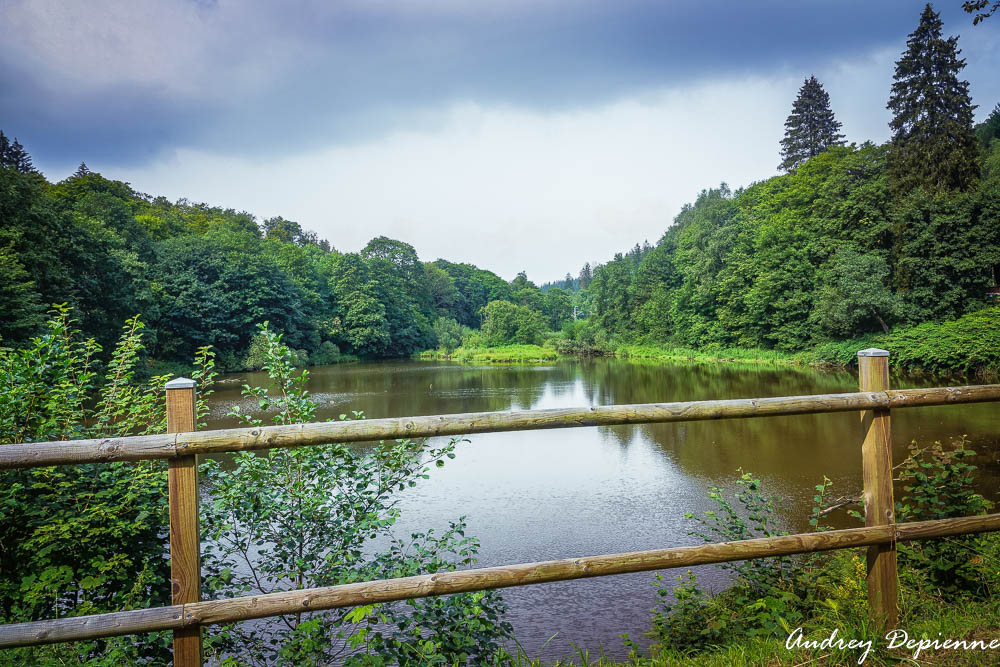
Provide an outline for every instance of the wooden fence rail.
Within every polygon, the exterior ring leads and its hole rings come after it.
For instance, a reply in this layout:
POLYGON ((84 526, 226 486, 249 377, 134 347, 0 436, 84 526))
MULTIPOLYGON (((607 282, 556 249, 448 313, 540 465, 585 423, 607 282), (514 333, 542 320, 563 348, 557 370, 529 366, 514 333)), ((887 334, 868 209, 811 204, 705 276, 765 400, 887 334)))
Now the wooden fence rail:
POLYGON ((154 608, 0 626, 0 648, 7 648, 167 630, 181 630, 268 617, 458 593, 639 572, 867 546, 1000 530, 1000 514, 867 527, 645 551, 594 556, 465 570, 283 592, 154 608))
POLYGON ((206 625, 422 597, 626 573, 868 546, 868 593, 873 622, 891 627, 896 623, 898 590, 895 542, 1000 530, 1000 514, 895 524, 892 479, 890 410, 899 408, 1000 401, 1000 385, 990 385, 898 390, 888 389, 888 352, 871 349, 859 352, 860 392, 790 397, 718 400, 509 412, 492 412, 195 431, 193 382, 182 378, 167 383, 168 434, 59 442, 42 442, 0 446, 0 469, 152 459, 169 459, 169 485, 172 606, 5 625, 0 625, 0 649, 165 630, 174 631, 174 664, 178 667, 201 666, 201 627, 206 625), (610 425, 675 422, 840 412, 860 410, 864 439, 860 447, 863 466, 866 527, 861 528, 457 571, 219 600, 200 601, 197 455, 246 450, 493 432, 610 425))
POLYGON ((358 442, 510 431, 762 417, 917 407, 1000 401, 1000 385, 986 385, 764 398, 718 400, 499 412, 488 412, 222 429, 209 431, 99 439, 28 443, 0 446, 0 469, 152 459, 172 459, 191 455, 325 444, 333 442, 358 442))

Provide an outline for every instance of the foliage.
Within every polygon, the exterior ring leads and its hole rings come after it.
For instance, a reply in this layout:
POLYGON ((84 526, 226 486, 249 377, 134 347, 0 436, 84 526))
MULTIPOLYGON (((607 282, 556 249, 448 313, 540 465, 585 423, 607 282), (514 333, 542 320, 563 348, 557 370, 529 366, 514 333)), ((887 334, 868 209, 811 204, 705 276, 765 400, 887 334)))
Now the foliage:
POLYGON ((894 114, 889 126, 893 132, 890 175, 894 189, 898 192, 907 193, 919 187, 935 190, 964 190, 972 185, 977 178, 976 160, 978 147, 972 129, 974 107, 969 96, 969 83, 958 78, 966 62, 958 57, 957 37, 943 38, 941 17, 927 4, 921 15, 917 29, 908 36, 907 49, 896 63, 892 92, 887 106, 894 114))
MULTIPOLYGON (((692 572, 676 578, 678 584, 669 588, 658 575, 654 583, 661 600, 653 615, 654 656, 662 658, 683 656, 685 662, 713 654, 723 657, 766 637, 784 639, 796 628, 803 628, 806 635, 826 637, 836 627, 844 639, 879 639, 883 631, 870 623, 867 604, 866 567, 863 552, 843 550, 827 554, 761 559, 726 565, 736 573, 732 587, 715 597, 706 593, 692 572)), ((901 628, 940 627, 941 616, 954 615, 960 608, 994 598, 997 565, 1000 561, 1000 539, 994 534, 925 540, 898 545, 900 581, 906 603, 902 609, 901 628)), ((949 448, 937 442, 923 449, 912 443, 909 455, 898 468, 904 494, 896 505, 897 521, 929 520, 986 513, 992 505, 974 490, 975 453, 967 448, 967 440, 962 436, 949 448)), ((745 473, 737 482, 734 505, 718 487, 709 491, 717 508, 698 519, 701 529, 691 533, 713 542, 783 534, 776 526, 773 500, 761 492, 758 480, 745 473)), ((826 530, 820 523, 831 483, 827 478, 816 486, 809 524, 816 530, 826 530)), ((895 658, 876 642, 871 662, 894 664, 895 658)), ((945 636, 964 636, 971 629, 964 626, 945 636)), ((844 660, 858 660, 845 653, 844 660)))
POLYGON ((440 317, 435 320, 433 327, 438 348, 443 350, 447 353, 451 353, 462 344, 462 338, 469 328, 464 328, 454 319, 444 317, 440 317))
POLYGON ((986 19, 991 17, 1000 7, 1000 0, 967 0, 961 5, 964 11, 971 14, 975 13, 972 24, 977 25, 986 19))
POLYGON ((31 157, 17 139, 16 136, 11 142, 8 137, 0 130, 0 168, 10 168, 22 174, 38 172, 33 165, 31 157))
POLYGON ((941 323, 926 323, 915 326, 895 329, 886 339, 883 346, 891 352, 894 366, 901 368, 919 368, 938 373, 1000 372, 1000 307, 995 306, 941 323))
POLYGON ((508 301, 492 301, 483 308, 483 323, 481 331, 483 345, 492 347, 510 344, 534 345, 541 342, 542 335, 546 328, 544 319, 541 313, 526 306, 518 305, 508 301))
POLYGON ((595 322, 589 319, 581 319, 565 323, 562 329, 562 336, 555 340, 556 349, 563 354, 574 354, 584 356, 602 356, 611 354, 613 350, 607 335, 595 322))
MULTIPOLYGON (((664 584, 662 576, 657 576, 654 583, 661 600, 653 615, 653 634, 664 649, 696 652, 727 643, 755 637, 785 637, 805 619, 811 607, 817 603, 815 596, 824 569, 817 564, 817 556, 811 554, 750 560, 719 565, 734 572, 735 579, 731 588, 721 598, 712 598, 698 586, 697 577, 690 571, 674 579, 680 584, 672 587, 664 584)), ((775 500, 761 491, 760 481, 748 473, 743 473, 738 481, 733 503, 720 488, 710 487, 709 496, 717 507, 699 518, 687 513, 687 518, 696 520, 700 527, 689 533, 710 543, 787 535, 777 524, 775 500)), ((818 528, 818 513, 831 482, 825 479, 816 489, 813 527, 818 528)))
POLYGON ((902 312, 901 299, 892 290, 888 282, 890 271, 884 259, 876 255, 863 255, 847 247, 838 250, 829 263, 829 279, 819 290, 816 307, 813 312, 822 332, 833 337, 849 337, 871 329, 871 319, 875 320, 885 333, 889 332, 888 322, 896 319, 902 312))
MULTIPOLYGON (((463 517, 437 535, 433 530, 398 539, 391 530, 399 515, 399 493, 425 479, 432 468, 455 456, 456 440, 437 448, 420 441, 403 440, 364 450, 341 444, 237 454, 233 470, 224 470, 219 461, 209 461, 203 467, 213 498, 203 515, 209 543, 205 551, 206 585, 213 595, 226 597, 255 592, 272 592, 453 570, 474 563, 478 542, 465 534, 463 517)), ((498 651, 500 640, 511 635, 511 626, 501 619, 506 606, 497 592, 481 592, 273 618, 218 630, 215 646, 224 664, 327 664, 333 660, 349 665, 481 663, 498 651)), ((260 327, 265 367, 272 382, 269 388, 244 386, 244 395, 256 400, 256 412, 271 414, 276 425, 313 421, 317 405, 305 388, 309 372, 296 372, 291 351, 265 324, 260 327)), ((247 425, 261 425, 264 420, 233 411, 247 425)))
POLYGON ((988 151, 994 139, 1000 138, 1000 104, 998 102, 984 122, 978 124, 975 128, 975 133, 981 147, 988 151))
POLYGON ((809 159, 834 146, 842 146, 844 135, 840 134, 841 124, 835 117, 830 107, 829 96, 815 76, 811 76, 804 81, 793 104, 792 111, 785 123, 785 135, 781 142, 781 154, 783 161, 778 167, 785 171, 790 171, 809 159))
MULTIPOLYGON (((92 464, 5 471, 0 489, 0 623, 79 615, 168 604, 170 587, 166 552, 167 498, 165 465, 157 460, 132 463, 92 464)), ((105 369, 100 376, 93 362, 101 347, 91 339, 82 339, 65 305, 54 308, 44 333, 34 339, 28 348, 0 350, 0 445, 163 432, 165 428, 164 376, 152 378, 149 386, 139 386, 133 379, 142 348, 142 323, 136 318, 129 319, 105 369)), ((54 647, 38 647, 15 652, 16 661, 24 664, 72 661, 87 664, 133 664, 149 659, 166 659, 164 638, 156 634, 137 638, 99 640, 54 647)), ((211 352, 204 348, 198 351, 196 379, 202 388, 198 414, 203 414, 215 368, 211 352)))
MULTIPOLYGON (((968 440, 963 436, 946 449, 939 441, 921 450, 914 441, 909 446, 910 454, 901 466, 898 480, 903 483, 904 495, 896 504, 897 521, 931 520, 985 514, 992 504, 974 490, 974 472, 977 467, 969 462, 975 457, 975 452, 967 448, 968 440)), ((926 578, 926 584, 945 594, 967 594, 979 597, 988 596, 994 592, 993 582, 983 577, 972 556, 986 552, 984 545, 989 541, 995 541, 995 536, 970 535, 954 538, 922 541, 899 546, 900 567, 920 570, 926 578)))

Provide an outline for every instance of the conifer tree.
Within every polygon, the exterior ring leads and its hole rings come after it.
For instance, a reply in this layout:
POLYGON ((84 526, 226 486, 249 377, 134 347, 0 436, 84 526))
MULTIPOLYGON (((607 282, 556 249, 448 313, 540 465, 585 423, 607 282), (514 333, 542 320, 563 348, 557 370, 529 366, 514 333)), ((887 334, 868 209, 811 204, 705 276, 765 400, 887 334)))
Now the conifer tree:
POLYGON ((821 153, 831 147, 843 145, 844 135, 840 134, 841 124, 835 117, 830 107, 829 96, 821 84, 814 76, 809 76, 804 82, 793 105, 792 110, 785 123, 785 135, 781 142, 781 156, 783 160, 779 168, 785 171, 790 171, 809 159, 821 153))
POLYGON ((16 138, 11 143, 1 130, 0 133, 0 166, 5 167, 12 167, 21 174, 33 173, 37 171, 33 165, 31 157, 16 138))
POLYGON ((73 178, 80 178, 89 175, 91 172, 87 166, 85 162, 82 161, 74 174, 73 173, 73 178))
POLYGON ((959 80, 959 74, 965 66, 965 60, 958 57, 957 37, 942 38, 942 20, 928 3, 921 16, 919 26, 909 37, 906 50, 897 62, 890 98, 887 107, 895 114, 889 125, 893 132, 889 165, 890 184, 897 193, 907 193, 920 186, 933 191, 962 190, 972 186, 977 176, 977 162, 978 148, 972 125, 974 106, 969 95, 969 82, 959 80))
POLYGON ((581 290, 587 289, 592 280, 593 276, 591 266, 588 261, 581 270, 579 277, 580 285, 581 290))

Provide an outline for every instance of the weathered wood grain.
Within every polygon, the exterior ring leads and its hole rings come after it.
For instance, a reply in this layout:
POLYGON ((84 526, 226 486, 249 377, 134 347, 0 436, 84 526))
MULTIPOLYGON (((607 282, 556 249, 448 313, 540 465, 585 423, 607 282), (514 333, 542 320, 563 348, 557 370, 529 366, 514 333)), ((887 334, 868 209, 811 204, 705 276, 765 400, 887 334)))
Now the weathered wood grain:
POLYGON ((206 601, 167 607, 8 625, 0 625, 0 648, 78 640, 222 623, 431 596, 681 567, 874 545, 905 541, 1000 530, 1000 514, 841 530, 647 551, 595 556, 449 572, 221 600, 206 601))
MULTIPOLYGON (((193 454, 170 460, 168 475, 170 564, 171 568, 171 601, 175 606, 201 601, 199 508, 197 456, 193 454)), ((169 432, 192 432, 197 429, 195 385, 193 381, 177 378, 166 385, 166 404, 167 428, 169 432)), ((175 630, 173 640, 173 663, 175 667, 202 667, 202 645, 200 624, 175 630)))
MULTIPOLYGON (((895 524, 893 489, 892 441, 889 409, 878 408, 861 412, 863 436, 862 451, 865 514, 866 526, 873 527, 895 524)), ((873 623, 884 628, 895 628, 898 622, 898 587, 897 556, 895 544, 891 543, 869 546, 867 554, 867 581, 869 608, 873 623)), ((858 352, 859 385, 862 392, 879 392, 889 388, 888 352, 874 348, 858 352)))
POLYGON ((78 463, 152 459, 170 459, 189 455, 323 444, 334 442, 358 442, 434 436, 454 436, 492 432, 630 424, 676 422, 852 411, 1000 401, 1000 385, 971 386, 764 398, 739 399, 499 412, 488 412, 227 429, 166 435, 139 436, 104 440, 34 443, 0 446, 0 469, 78 463))

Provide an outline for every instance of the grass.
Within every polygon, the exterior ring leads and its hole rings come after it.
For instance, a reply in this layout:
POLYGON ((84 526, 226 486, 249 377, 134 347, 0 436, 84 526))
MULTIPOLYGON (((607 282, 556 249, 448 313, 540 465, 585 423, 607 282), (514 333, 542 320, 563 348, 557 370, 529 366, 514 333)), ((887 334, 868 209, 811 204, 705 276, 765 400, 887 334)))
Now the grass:
POLYGON ((420 353, 419 358, 427 360, 449 360, 468 363, 522 364, 529 363, 549 363, 556 360, 559 356, 554 350, 536 345, 511 345, 491 348, 469 348, 461 347, 448 354, 445 350, 431 350, 420 353))
POLYGON ((616 349, 615 356, 622 358, 646 359, 672 362, 683 361, 691 361, 724 363, 737 362, 741 363, 797 365, 802 363, 795 355, 774 350, 734 348, 724 348, 700 350, 690 348, 665 345, 625 345, 616 349))
MULTIPOLYGON (((592 657, 579 649, 576 656, 565 660, 547 661, 530 658, 521 651, 511 662, 518 667, 672 667, 678 666, 709 667, 757 666, 856 665, 864 649, 839 651, 828 649, 786 648, 784 638, 752 638, 701 654, 687 654, 675 651, 654 653, 653 657, 634 656, 626 661, 611 660, 600 656, 592 657)), ((940 603, 901 623, 900 627, 906 630, 909 639, 927 639, 982 640, 987 643, 1000 637, 1000 599, 979 602, 967 601, 955 604, 940 603)), ((918 665, 995 665, 1000 663, 1000 649, 988 650, 922 650, 916 662, 912 659, 914 648, 887 650, 888 642, 882 635, 873 640, 873 648, 863 664, 876 666, 905 664, 918 665)), ((822 631, 806 630, 805 639, 824 640, 836 625, 836 621, 822 631)), ((841 625, 837 637, 844 637, 846 628, 841 625)))
MULTIPOLYGON (((690 361, 720 363, 783 364, 789 365, 802 364, 793 355, 770 350, 729 348, 705 351, 661 345, 625 345, 617 348, 611 356, 625 358, 667 362, 685 362, 690 361)), ((418 354, 421 360, 448 360, 469 363, 548 363, 560 358, 571 358, 578 355, 561 354, 551 348, 535 345, 510 345, 493 348, 471 348, 461 347, 450 353, 444 350, 429 350, 418 354)))

